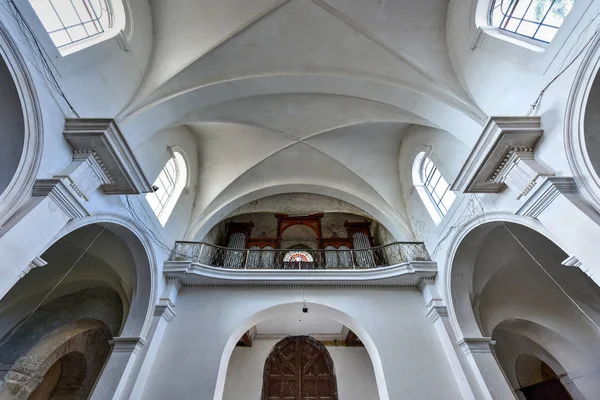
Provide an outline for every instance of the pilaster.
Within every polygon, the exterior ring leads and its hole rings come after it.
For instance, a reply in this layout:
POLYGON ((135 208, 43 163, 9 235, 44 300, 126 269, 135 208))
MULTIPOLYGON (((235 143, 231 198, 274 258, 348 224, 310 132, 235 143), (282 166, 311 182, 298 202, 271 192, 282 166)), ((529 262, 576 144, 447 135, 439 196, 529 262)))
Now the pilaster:
POLYGON ((495 342, 488 337, 478 337, 476 338, 462 338, 457 343, 458 347, 462 350, 465 356, 479 388, 482 393, 484 399, 515 399, 517 398, 497 360, 493 348, 495 342))
POLYGON ((452 371, 462 395, 462 399, 467 400, 473 400, 476 398, 464 370, 466 363, 460 359, 453 339, 454 337, 448 315, 447 308, 435 286, 435 280, 431 278, 424 278, 419 284, 419 288, 423 294, 426 306, 426 317, 433 324, 452 371))

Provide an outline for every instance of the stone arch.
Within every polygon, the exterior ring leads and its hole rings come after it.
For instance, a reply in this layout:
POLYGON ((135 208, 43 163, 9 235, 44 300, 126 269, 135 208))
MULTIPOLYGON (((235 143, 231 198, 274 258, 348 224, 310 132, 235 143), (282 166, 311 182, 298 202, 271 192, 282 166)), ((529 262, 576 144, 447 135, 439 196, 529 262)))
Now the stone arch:
POLYGON ((41 160, 43 138, 41 110, 33 79, 28 70, 27 64, 5 26, 0 26, 0 78, 3 90, 2 101, 2 108, 3 132, 0 136, 2 140, 2 159, 4 172, 0 178, 0 225, 4 224, 16 211, 28 197, 31 192, 41 160), (6 132, 7 126, 11 128, 10 132, 6 132), (6 143, 7 139, 11 139, 11 143, 6 143))
POLYGON ((591 106, 600 107, 600 33, 596 33, 583 57, 582 61, 577 72, 570 91, 565 112, 564 139, 567 159, 579 188, 595 209, 600 212, 600 160, 597 155, 600 142, 600 120, 595 114, 591 106))
MULTIPOLYGON (((306 304, 309 309, 342 324, 346 326, 359 337, 361 341, 364 345, 371 359, 379 394, 380 400, 390 400, 382 363, 378 350, 373 340, 367 331, 353 318, 344 312, 332 307, 323 304, 307 302, 306 304)), ((216 386, 215 391, 214 400, 222 400, 229 361, 232 353, 240 337, 251 328, 260 322, 288 314, 291 310, 303 306, 304 303, 296 302, 276 305, 264 309, 252 315, 241 324, 237 328, 228 339, 221 357, 216 386)))
MULTIPOLYGON (((464 292, 466 280, 468 280, 472 269, 468 265, 468 261, 472 263, 472 259, 459 260, 459 246, 467 246, 473 248, 477 248, 477 242, 465 243, 465 239, 469 235, 483 237, 492 229, 506 223, 512 223, 526 227, 543 236, 561 248, 563 248, 550 232, 537 220, 507 213, 492 213, 475 217, 465 223, 452 239, 448 247, 445 260, 445 267, 439 272, 444 282, 445 298, 448 308, 449 317, 457 339, 472 336, 480 336, 481 332, 478 327, 470 304, 466 305, 464 295, 469 292, 464 292)), ((468 250, 463 247, 462 250, 468 250)))
MULTIPOLYGON (((468 346, 485 342, 486 350, 481 353, 492 354, 489 347, 497 339, 495 356, 472 367, 475 375, 482 377, 492 396, 508 396, 511 390, 500 382, 502 375, 508 380, 513 366, 507 359, 514 358, 518 348, 537 352, 563 366, 570 373, 580 374, 597 368, 595 351, 588 350, 597 342, 599 311, 595 305, 600 295, 599 288, 581 271, 560 264, 568 255, 534 220, 514 216, 510 218, 496 214, 468 223, 458 234, 459 239, 451 243, 445 278, 449 314, 458 340, 468 346)), ((594 383, 582 380, 574 383, 582 393, 593 393, 598 390, 594 383)), ((512 386, 518 389, 513 373, 512 386)))
POLYGON ((0 395, 0 399, 27 400, 43 380, 47 372, 61 359, 67 364, 62 370, 53 392, 53 398, 68 399, 82 399, 87 397, 100 373, 110 351, 109 341, 111 337, 110 330, 103 322, 93 319, 82 319, 56 329, 39 341, 31 350, 16 361, 5 377, 4 390, 0 395))
POLYGON ((120 335, 131 337, 145 337, 150 329, 150 324, 153 313, 156 295, 157 279, 157 263, 153 246, 150 240, 140 227, 133 221, 125 217, 113 214, 97 214, 90 216, 70 221, 55 237, 46 247, 44 251, 48 249, 62 238, 78 229, 94 224, 98 225, 111 232, 124 241, 131 252, 135 266, 135 283, 134 296, 131 301, 128 315, 120 335))

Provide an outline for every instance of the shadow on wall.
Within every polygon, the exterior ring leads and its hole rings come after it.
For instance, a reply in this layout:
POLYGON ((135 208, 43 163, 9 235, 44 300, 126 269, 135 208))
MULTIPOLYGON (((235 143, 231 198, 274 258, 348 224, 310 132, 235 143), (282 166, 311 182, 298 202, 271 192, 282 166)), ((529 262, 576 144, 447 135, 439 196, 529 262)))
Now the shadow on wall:
POLYGON ((8 186, 17 171, 24 149, 24 118, 21 106, 20 98, 12 76, 5 62, 0 57, 0 122, 1 120, 0 130, 0 196, 8 186))

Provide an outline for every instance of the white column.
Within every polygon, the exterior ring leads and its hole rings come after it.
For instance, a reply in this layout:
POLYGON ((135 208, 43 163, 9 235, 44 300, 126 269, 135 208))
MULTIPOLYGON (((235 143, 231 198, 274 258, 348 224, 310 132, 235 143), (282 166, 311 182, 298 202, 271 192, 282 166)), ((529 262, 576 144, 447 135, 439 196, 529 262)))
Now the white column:
POLYGON ((0 299, 5 296, 13 285, 30 270, 30 263, 37 259, 66 223, 72 219, 88 215, 84 206, 79 202, 77 194, 70 188, 69 182, 65 179, 49 179, 37 181, 34 187, 33 197, 27 205, 26 209, 19 211, 7 224, 2 227, 2 236, 0 236, 0 253, 4 259, 0 266, 0 299))
POLYGON ((94 389, 89 400, 98 400, 121 399, 129 377, 137 358, 146 342, 140 337, 114 337, 112 343, 113 347, 110 356, 94 389))
POLYGON ((149 334, 150 342, 146 349, 146 353, 138 375, 130 395, 127 399, 134 400, 141 399, 156 356, 162 342, 168 324, 175 316, 175 305, 178 294, 183 286, 178 278, 168 278, 167 284, 155 309, 153 323, 149 334))
POLYGON ((496 358, 493 348, 494 342, 489 338, 481 337, 479 338, 464 338, 458 341, 458 345, 463 351, 481 391, 484 399, 495 400, 513 400, 517 398, 509 383, 496 358))
POLYGON ((459 357, 448 315, 447 309, 442 300, 436 287, 433 279, 422 279, 419 286, 425 300, 427 311, 427 318, 433 323, 442 346, 462 395, 462 399, 467 400, 473 400, 477 398, 472 390, 471 385, 465 373, 464 356, 462 362, 459 357))
POLYGON ((518 214, 531 217, 540 221, 552 234, 563 248, 569 255, 578 259, 578 263, 595 282, 600 286, 600 254, 597 250, 598 240, 600 236, 600 216, 579 194, 573 178, 563 178, 552 177, 546 179, 534 193, 529 194, 528 198, 524 205, 519 209, 518 214))

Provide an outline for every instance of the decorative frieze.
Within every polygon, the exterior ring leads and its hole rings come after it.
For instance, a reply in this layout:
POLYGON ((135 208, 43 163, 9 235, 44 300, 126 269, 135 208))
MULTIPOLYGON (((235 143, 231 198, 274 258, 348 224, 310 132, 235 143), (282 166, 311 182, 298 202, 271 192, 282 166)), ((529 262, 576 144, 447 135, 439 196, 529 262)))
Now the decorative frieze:
POLYGON ((450 189, 467 193, 496 193, 501 191, 506 184, 518 193, 517 198, 527 196, 541 177, 553 175, 534 160, 534 149, 543 132, 541 128, 539 117, 491 117, 481 135, 450 189))

